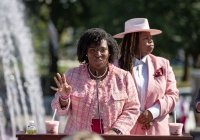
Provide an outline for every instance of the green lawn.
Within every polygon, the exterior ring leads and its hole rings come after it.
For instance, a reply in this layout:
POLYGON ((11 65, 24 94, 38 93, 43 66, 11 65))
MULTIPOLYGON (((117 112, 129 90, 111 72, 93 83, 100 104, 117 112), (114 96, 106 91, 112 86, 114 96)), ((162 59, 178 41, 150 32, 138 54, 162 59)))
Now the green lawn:
MULTIPOLYGON (((182 82, 184 81, 181 81, 181 79, 183 75, 183 67, 179 66, 172 66, 174 72, 177 82, 177 86, 180 87, 190 86, 190 80, 186 81, 182 82)), ((192 69, 190 66, 189 71, 189 77, 190 79, 190 75, 192 71, 192 69)))

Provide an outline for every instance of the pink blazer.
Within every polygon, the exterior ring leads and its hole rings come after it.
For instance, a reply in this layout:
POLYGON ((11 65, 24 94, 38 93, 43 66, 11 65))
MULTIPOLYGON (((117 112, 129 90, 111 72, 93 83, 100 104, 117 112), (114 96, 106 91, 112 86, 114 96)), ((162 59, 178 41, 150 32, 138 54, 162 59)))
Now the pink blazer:
MULTIPOLYGON (((130 73, 118 68, 111 64, 109 64, 109 71, 106 77, 99 85, 98 90, 99 90, 100 108, 101 112, 100 113, 103 121, 103 125, 104 133, 113 128, 117 128, 124 134, 130 134, 130 131, 133 127, 139 115, 139 110, 140 106, 137 91, 132 77, 130 73)), ((66 108, 60 108, 59 98, 60 94, 56 93, 54 98, 51 104, 53 110, 57 109, 57 115, 64 116, 68 115, 68 121, 65 128, 65 134, 73 134, 78 131, 82 130, 86 130, 91 131, 91 123, 97 109, 96 83, 96 81, 91 79, 88 73, 87 64, 85 64, 69 70, 65 73, 67 79, 67 83, 72 86, 72 92, 70 98, 70 102, 66 108)))
MULTIPOLYGON (((169 61, 161 57, 157 57, 151 54, 150 53, 147 57, 148 71, 148 84, 146 96, 145 109, 147 109, 152 106, 157 102, 161 103, 160 104, 160 114, 153 122, 153 126, 147 132, 143 130, 142 131, 142 127, 143 126, 138 123, 136 123, 131 131, 131 135, 137 134, 146 135, 144 134, 151 135, 169 135, 169 130, 168 123, 169 113, 173 111, 178 100, 179 94, 176 84, 175 76, 173 72, 172 68, 169 63, 169 61), (161 68, 163 71, 163 75, 161 76, 158 72, 155 76, 156 71, 160 70, 161 68)), ((133 74, 133 79, 135 80, 134 76, 133 74)))

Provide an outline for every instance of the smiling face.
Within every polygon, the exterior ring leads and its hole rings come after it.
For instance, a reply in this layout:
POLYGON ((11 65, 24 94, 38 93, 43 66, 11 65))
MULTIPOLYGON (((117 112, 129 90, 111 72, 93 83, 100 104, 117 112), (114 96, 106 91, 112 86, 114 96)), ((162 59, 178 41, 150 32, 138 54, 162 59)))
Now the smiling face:
POLYGON ((136 54, 139 59, 146 55, 151 53, 153 51, 154 47, 154 42, 153 42, 151 34, 148 32, 141 32, 139 35, 139 39, 138 50, 136 54))
POLYGON ((98 70, 100 74, 104 72, 106 67, 107 67, 109 56, 110 56, 109 51, 108 45, 106 40, 102 40, 99 44, 99 45, 92 44, 88 47, 87 51, 87 55, 91 71, 94 72, 92 71, 98 70))

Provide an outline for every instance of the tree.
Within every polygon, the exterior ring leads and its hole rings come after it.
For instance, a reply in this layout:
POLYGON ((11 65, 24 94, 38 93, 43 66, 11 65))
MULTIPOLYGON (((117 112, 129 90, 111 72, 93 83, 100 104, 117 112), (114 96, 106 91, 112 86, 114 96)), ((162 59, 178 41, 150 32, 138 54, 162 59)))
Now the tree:
POLYGON ((200 8, 198 0, 190 1, 192 0, 187 0, 183 1, 179 0, 169 1, 158 0, 153 2, 151 1, 137 0, 133 1, 109 0, 65 0, 59 0, 61 1, 53 0, 50 2, 47 0, 46 1, 24 0, 29 10, 34 15, 38 17, 38 19, 47 23, 48 20, 52 20, 52 22, 55 26, 58 32, 58 39, 60 42, 60 37, 63 32, 69 27, 73 27, 74 31, 74 38, 73 43, 75 44, 80 35, 85 29, 90 28, 97 27, 105 29, 108 32, 113 35, 123 31, 124 23, 127 20, 132 18, 143 17, 148 18, 151 28, 161 29, 163 32, 160 36, 155 36, 154 40, 156 45, 155 49, 153 53, 160 56, 170 59, 174 57, 179 49, 184 49, 186 58, 185 62, 185 71, 183 76, 183 80, 188 80, 188 60, 189 55, 192 55, 194 60, 194 67, 199 67, 198 57, 200 51, 198 46, 199 42, 199 37, 200 33, 199 31, 200 21, 198 15, 200 8))
MULTIPOLYGON (((37 0, 39 1, 33 0, 24 0, 25 6, 26 4, 28 14, 30 15, 44 24, 46 25, 42 28, 46 28, 46 30, 50 29, 48 36, 47 42, 48 42, 50 58, 49 67, 50 73, 54 73, 58 72, 57 65, 58 57, 57 53, 59 45, 60 37, 60 36, 64 30, 68 27, 72 26, 75 28, 78 26, 82 25, 82 18, 84 18, 84 20, 88 20, 86 15, 90 14, 84 9, 88 9, 84 2, 80 0, 81 1, 72 1, 74 0, 68 1, 67 0, 59 1, 55 0, 51 1, 45 0, 47 1, 37 0), (58 43, 55 43, 56 40, 58 41, 58 43)), ((44 32, 47 33, 47 32, 48 31, 44 32)))

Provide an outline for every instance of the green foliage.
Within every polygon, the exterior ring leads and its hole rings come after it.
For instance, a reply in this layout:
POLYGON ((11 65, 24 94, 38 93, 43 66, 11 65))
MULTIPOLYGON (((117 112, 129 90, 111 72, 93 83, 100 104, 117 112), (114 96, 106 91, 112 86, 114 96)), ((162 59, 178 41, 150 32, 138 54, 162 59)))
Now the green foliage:
MULTIPOLYGON (((172 0, 167 1, 161 0, 152 1, 138 0, 131 1, 113 0, 54 0, 50 3, 44 0, 23 0, 26 5, 30 23, 33 33, 34 46, 38 54, 43 60, 48 57, 48 49, 47 20, 51 19, 58 31, 60 44, 59 54, 62 59, 66 59, 67 57, 66 49, 70 47, 75 47, 78 39, 83 31, 88 28, 98 27, 104 29, 108 32, 113 35, 124 31, 124 22, 129 19, 134 18, 143 17, 149 19, 150 27, 155 29, 159 29, 163 31, 163 33, 153 37, 155 44, 154 54, 169 59, 173 58, 177 53, 178 49, 184 49, 186 53, 190 54, 194 59, 197 68, 199 67, 198 56, 200 52, 199 43, 200 45, 200 20, 199 16, 200 10, 200 1, 196 0, 172 0), (72 40, 69 35, 65 33, 72 29, 72 40), (65 40, 71 40, 69 41, 63 41, 65 40)), ((118 39, 116 40, 119 42, 122 40, 118 39)))
POLYGON ((68 66, 59 66, 58 69, 61 74, 62 74, 68 70, 68 69, 73 67, 68 66))

